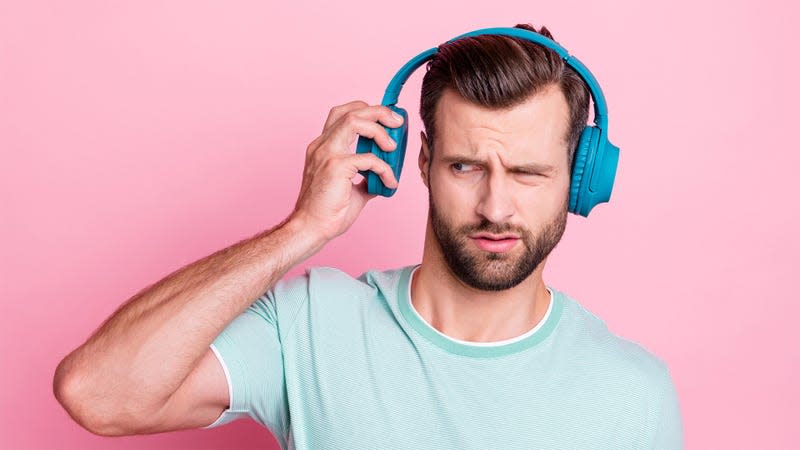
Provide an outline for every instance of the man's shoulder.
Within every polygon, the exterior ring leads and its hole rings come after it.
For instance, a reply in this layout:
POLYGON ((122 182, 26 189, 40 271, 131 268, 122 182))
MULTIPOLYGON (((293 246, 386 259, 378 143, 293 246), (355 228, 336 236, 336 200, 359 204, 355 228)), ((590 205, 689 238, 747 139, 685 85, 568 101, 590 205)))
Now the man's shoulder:
POLYGON ((357 276, 354 276, 340 268, 320 265, 306 268, 305 273, 301 276, 310 284, 326 284, 331 285, 341 284, 345 286, 361 287, 368 286, 375 288, 383 288, 389 285, 396 285, 405 270, 411 266, 404 266, 385 269, 378 269, 374 268, 366 270, 357 276))
POLYGON ((404 268, 383 270, 371 269, 356 277, 338 267, 319 265, 305 268, 303 273, 282 279, 274 289, 275 304, 279 318, 284 325, 282 337, 288 342, 292 339, 290 333, 305 339, 309 336, 317 338, 329 337, 328 333, 332 333, 346 342, 343 333, 348 333, 351 338, 357 339, 365 335, 367 327, 372 327, 370 333, 389 328, 373 327, 382 320, 393 317, 398 290, 398 280, 402 277, 404 268))
POLYGON ((369 269, 356 276, 336 267, 320 265, 307 267, 302 274, 286 277, 280 280, 274 290, 284 293, 291 291, 298 293, 302 292, 306 298, 313 300, 317 298, 325 298, 328 303, 335 297, 350 299, 383 297, 396 295, 402 276, 413 266, 404 266, 386 269, 369 269))
POLYGON ((642 430, 638 424, 644 424, 645 434, 659 440, 647 445, 653 448, 682 448, 682 432, 677 391, 667 363, 652 351, 640 343, 610 331, 605 322, 574 299, 564 296, 563 327, 558 334, 561 339, 561 351, 565 356, 565 377, 572 377, 585 388, 580 391, 588 397, 604 404, 606 414, 616 414, 616 418, 625 418, 620 423, 634 424, 633 432, 642 430))
POLYGON ((585 362, 591 362, 605 370, 608 375, 627 378, 631 381, 636 381, 648 384, 659 391, 665 389, 671 381, 668 367, 665 361, 651 350, 635 340, 624 337, 610 330, 605 321, 578 301, 562 293, 564 302, 567 331, 576 350, 580 352, 585 362))

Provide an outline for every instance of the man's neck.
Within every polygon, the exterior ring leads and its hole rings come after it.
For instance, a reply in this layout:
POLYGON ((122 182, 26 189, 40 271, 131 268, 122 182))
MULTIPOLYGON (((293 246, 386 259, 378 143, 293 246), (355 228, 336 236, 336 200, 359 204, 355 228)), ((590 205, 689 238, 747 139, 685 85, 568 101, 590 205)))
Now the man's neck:
POLYGON ((541 277, 544 262, 525 280, 515 287, 502 291, 481 291, 465 284, 451 272, 442 259, 433 257, 423 258, 421 266, 414 272, 410 286, 412 304, 425 321, 444 334, 456 339, 477 342, 493 342, 513 338, 525 333, 537 325, 543 318, 549 306, 550 294, 541 277))

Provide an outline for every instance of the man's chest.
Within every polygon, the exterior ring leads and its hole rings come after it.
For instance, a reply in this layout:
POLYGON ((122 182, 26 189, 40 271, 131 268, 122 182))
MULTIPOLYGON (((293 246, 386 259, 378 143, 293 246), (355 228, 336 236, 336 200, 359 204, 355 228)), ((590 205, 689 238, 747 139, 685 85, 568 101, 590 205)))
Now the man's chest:
POLYGON ((548 369, 534 365, 509 367, 475 364, 449 364, 423 357, 370 358, 357 356, 358 352, 349 352, 338 357, 304 361, 286 368, 291 428, 296 448, 477 448, 645 448, 652 405, 630 394, 623 384, 595 378, 590 372, 569 374, 555 368, 548 369))

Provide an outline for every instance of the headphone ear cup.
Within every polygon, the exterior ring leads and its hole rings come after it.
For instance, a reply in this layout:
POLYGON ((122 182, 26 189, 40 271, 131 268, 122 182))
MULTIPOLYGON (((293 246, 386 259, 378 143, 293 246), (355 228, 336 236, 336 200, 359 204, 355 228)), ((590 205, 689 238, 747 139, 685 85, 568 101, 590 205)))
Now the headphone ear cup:
POLYGON ((596 146, 596 137, 599 133, 597 128, 592 126, 586 126, 582 132, 577 145, 573 159, 573 166, 570 186, 569 203, 568 211, 572 213, 579 214, 579 208, 582 198, 582 191, 585 190, 584 183, 584 178, 588 178, 591 174, 591 170, 587 170, 587 163, 591 158, 593 150, 596 146))
POLYGON ((574 158, 573 174, 570 189, 570 202, 569 211, 587 218, 590 211, 599 203, 608 202, 613 188, 619 156, 619 148, 606 139, 602 129, 592 126, 587 126, 582 133, 574 158))
MULTIPOLYGON (((403 117, 403 122, 401 126, 396 128, 383 126, 390 138, 394 140, 397 145, 393 151, 386 152, 381 149, 373 139, 363 136, 359 136, 356 149, 356 153, 370 153, 374 154, 384 161, 392 168, 395 178, 399 182, 404 162, 407 143, 408 129, 408 115, 405 109, 392 105, 388 105, 389 108, 403 117)), ((371 171, 359 171, 359 173, 367 179, 367 189, 370 194, 391 197, 397 190, 386 187, 378 175, 371 171)))

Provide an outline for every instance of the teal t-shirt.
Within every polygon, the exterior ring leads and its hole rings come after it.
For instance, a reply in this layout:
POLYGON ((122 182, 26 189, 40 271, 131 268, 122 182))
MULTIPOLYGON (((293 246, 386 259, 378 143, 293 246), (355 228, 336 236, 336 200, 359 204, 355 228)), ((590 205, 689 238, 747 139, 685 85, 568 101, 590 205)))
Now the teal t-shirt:
POLYGON ((454 340, 432 327, 415 311, 410 300, 410 278, 418 264, 385 271, 369 271, 355 278, 335 268, 315 267, 298 276, 280 280, 223 330, 210 346, 224 367, 232 404, 208 429, 248 416, 270 430, 284 449, 683 449, 683 430, 676 391, 666 364, 640 345, 611 333, 603 322, 565 294, 547 285, 552 297, 545 317, 531 330, 515 338, 490 344, 454 340))

